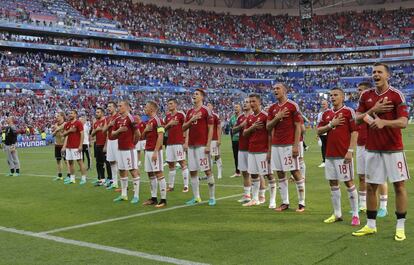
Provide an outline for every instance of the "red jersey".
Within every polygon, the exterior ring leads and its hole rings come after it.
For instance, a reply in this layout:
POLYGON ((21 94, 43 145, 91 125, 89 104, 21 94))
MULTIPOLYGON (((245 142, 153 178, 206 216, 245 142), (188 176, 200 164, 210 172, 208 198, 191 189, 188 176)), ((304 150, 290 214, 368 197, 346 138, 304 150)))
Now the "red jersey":
MULTIPOLYGON (((408 110, 404 95, 398 90, 390 86, 386 91, 379 95, 375 87, 374 88, 364 91, 360 99, 357 111, 361 113, 365 113, 374 106, 376 102, 382 99, 386 99, 392 102, 393 108, 391 111, 377 114, 380 119, 389 120, 393 120, 402 117, 408 117, 408 110)), ((370 151, 386 152, 399 151, 403 151, 403 145, 401 129, 397 128, 384 127, 383 129, 376 129, 368 128, 367 136, 366 149, 370 151)))
POLYGON ((266 126, 268 115, 265 111, 261 110, 257 115, 253 114, 250 115, 247 119, 246 129, 250 128, 256 121, 261 121, 263 124, 263 128, 255 131, 250 135, 249 139, 248 152, 255 153, 267 153, 268 151, 269 144, 268 139, 269 141, 269 135, 266 126))
POLYGON ((79 147, 81 144, 81 132, 83 132, 83 124, 78 120, 73 120, 75 121, 70 121, 65 123, 64 130, 66 131, 72 128, 74 128, 77 130, 74 132, 72 132, 67 135, 67 141, 66 148, 71 149, 79 148, 79 147))
MULTIPOLYGON (((242 151, 248 151, 249 143, 249 137, 247 137, 243 136, 243 132, 245 128, 241 128, 239 132, 239 150, 242 151)), ((240 114, 237 119, 236 126, 238 126, 247 120, 250 115, 240 114)))
POLYGON ((135 148, 135 144, 136 144, 134 137, 135 132, 138 128, 135 118, 130 114, 129 114, 125 116, 119 116, 116 120, 113 130, 116 130, 122 127, 126 127, 128 131, 122 132, 117 136, 118 141, 118 149, 121 150, 131 150, 135 148))
POLYGON ((146 143, 145 148, 146 151, 154 151, 158 137, 158 130, 160 127, 161 129, 163 125, 161 120, 156 114, 155 116, 149 119, 147 123, 147 125, 151 124, 153 129, 145 134, 146 143))
POLYGON ((273 104, 269 109, 268 114, 269 112, 268 121, 272 120, 278 112, 286 108, 287 108, 288 112, 288 117, 284 118, 277 123, 273 129, 272 140, 272 145, 294 145, 295 129, 295 122, 300 122, 300 111, 298 106, 294 101, 288 100, 283 104, 281 105, 277 103, 273 104))
POLYGON ((173 115, 170 113, 167 114, 165 118, 165 124, 167 124, 172 120, 177 120, 178 124, 173 126, 168 129, 168 132, 167 145, 175 145, 180 144, 180 145, 184 144, 184 133, 182 128, 185 121, 186 117, 185 113, 181 111, 178 111, 173 115))
POLYGON ((349 148, 351 137, 351 132, 357 131, 357 127, 355 121, 355 114, 354 110, 348 107, 344 106, 334 112, 333 108, 328 110, 323 113, 322 118, 317 127, 321 127, 329 124, 332 119, 341 115, 344 119, 344 124, 335 127, 327 132, 327 141, 326 158, 344 158, 349 148))
POLYGON ((220 125, 221 127, 221 122, 219 117, 218 114, 214 113, 212 113, 213 119, 213 133, 212 140, 213 140, 217 141, 218 139, 218 129, 220 125))
POLYGON ((186 121, 188 121, 195 115, 201 112, 201 118, 197 120, 192 123, 189 129, 189 138, 188 142, 189 146, 206 146, 208 138, 208 126, 213 124, 213 118, 211 113, 207 107, 203 105, 197 110, 193 108, 193 109, 188 110, 187 115, 186 121))
POLYGON ((368 126, 365 122, 361 122, 363 123, 357 125, 358 135, 357 145, 360 146, 365 146, 366 144, 367 138, 368 126))
MULTIPOLYGON (((106 142, 107 136, 107 132, 105 133, 104 134, 102 130, 100 130, 96 132, 95 136, 95 140, 96 146, 104 146, 106 142)), ((94 130, 98 128, 98 127, 102 127, 104 126, 106 122, 105 118, 98 120, 93 124, 93 128, 94 130)))
POLYGON ((144 131, 147 123, 143 121, 141 121, 138 126, 138 128, 140 132, 140 139, 138 140, 142 141, 140 140, 145 140, 145 138, 143 134, 144 131))
MULTIPOLYGON (((121 117, 122 116, 118 113, 117 113, 114 115, 106 117, 106 123, 108 124, 113 120, 115 120, 115 124, 117 120, 117 119, 121 117)), ((109 127, 107 131, 108 135, 108 139, 111 140, 116 140, 117 138, 112 136, 112 132, 114 129, 112 125, 111 127, 109 127)))

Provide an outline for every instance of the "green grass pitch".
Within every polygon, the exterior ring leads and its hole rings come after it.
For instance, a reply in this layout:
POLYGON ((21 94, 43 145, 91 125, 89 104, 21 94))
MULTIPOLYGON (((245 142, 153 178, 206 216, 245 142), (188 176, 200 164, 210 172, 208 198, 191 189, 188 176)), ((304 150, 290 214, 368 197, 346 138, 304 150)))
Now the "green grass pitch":
MULTIPOLYGON (((350 225, 349 204, 346 191, 342 188, 342 202, 345 222, 327 225, 321 221, 331 214, 330 192, 323 170, 317 167, 321 161, 319 148, 313 131, 308 130, 306 140, 311 149, 304 154, 307 167, 306 197, 307 205, 305 213, 299 214, 292 210, 280 214, 268 209, 266 205, 245 209, 236 201, 242 192, 240 178, 232 179, 228 177, 233 174, 233 163, 229 137, 224 137, 222 151, 224 166, 224 178, 217 181, 216 197, 221 198, 213 208, 205 204, 188 207, 178 207, 191 198, 191 193, 181 193, 182 179, 178 170, 176 191, 168 194, 168 210, 158 210, 152 207, 134 206, 128 203, 112 203, 117 193, 94 187, 90 182, 85 186, 66 186, 61 182, 51 181, 56 169, 52 147, 19 150, 23 174, 19 177, 8 177, 0 174, 0 264, 163 264, 161 261, 95 249, 88 246, 68 244, 26 234, 20 234, 4 230, 10 228, 29 233, 37 233, 99 221, 110 220, 102 223, 55 232, 49 234, 69 241, 93 243, 102 246, 178 259, 178 263, 187 261, 211 264, 414 264, 414 208, 413 181, 408 181, 409 205, 406 226, 407 241, 396 243, 393 239, 395 226, 394 203, 394 193, 390 185, 388 216, 378 220, 378 233, 374 236, 355 238, 350 235, 356 229, 350 225), (129 218, 111 221, 112 218, 136 215, 129 218)), ((404 132, 406 153, 412 177, 414 175, 414 126, 410 125, 404 132)), ((141 201, 149 197, 149 182, 141 182, 141 201)), ((295 185, 289 184, 292 207, 296 205, 297 199, 295 185)), ((1 170, 6 174, 7 166, 5 156, 1 153, 1 170)), ((208 198, 207 187, 205 181, 201 189, 203 200, 208 198)), ((95 170, 89 172, 89 180, 95 177, 95 170)), ((147 181, 147 176, 141 171, 141 179, 147 181)), ((365 225, 365 214, 360 221, 365 225)), ((280 202, 279 192, 276 203, 280 202)))

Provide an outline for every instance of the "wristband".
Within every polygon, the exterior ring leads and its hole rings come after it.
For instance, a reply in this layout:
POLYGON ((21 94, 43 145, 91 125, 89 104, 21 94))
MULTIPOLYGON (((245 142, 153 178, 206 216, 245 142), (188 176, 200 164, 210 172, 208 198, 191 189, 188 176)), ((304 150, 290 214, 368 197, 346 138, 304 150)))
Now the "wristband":
POLYGON ((353 153, 354 151, 354 149, 348 149, 348 153, 349 152, 353 153))
POLYGON ((334 128, 334 125, 333 127, 332 122, 329 122, 328 126, 332 129, 334 128))

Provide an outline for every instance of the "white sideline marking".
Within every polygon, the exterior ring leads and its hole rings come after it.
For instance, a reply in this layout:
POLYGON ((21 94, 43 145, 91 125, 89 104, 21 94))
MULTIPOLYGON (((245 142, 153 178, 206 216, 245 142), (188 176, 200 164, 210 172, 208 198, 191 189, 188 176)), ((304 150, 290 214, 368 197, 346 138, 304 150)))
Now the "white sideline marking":
MULTIPOLYGON (((38 177, 51 178, 55 177, 57 176, 48 175, 38 174, 26 173, 22 173, 22 175, 25 175, 38 177)), ((223 184, 219 184, 215 183, 216 188, 217 187, 222 187, 237 188, 241 188, 244 186, 240 185, 223 184)), ((147 180, 143 180, 141 176, 141 180, 140 181, 145 183, 149 183, 149 181, 147 180)), ((200 185, 206 186, 209 184, 205 183, 200 183, 200 185)), ((182 184, 184 183, 178 182, 176 183, 178 184, 182 184)), ((132 182, 132 180, 129 180, 129 182, 132 182)))
POLYGON ((195 265, 207 265, 206 263, 202 263, 185 260, 169 257, 151 254, 114 247, 107 246, 98 244, 81 241, 43 234, 36 233, 28 231, 14 229, 0 226, 0 231, 1 231, 43 239, 57 242, 65 244, 72 245, 110 252, 147 259, 157 261, 174 264, 195 265))
MULTIPOLYGON (((165 212, 188 207, 195 206, 197 205, 177 205, 179 206, 175 206, 167 208, 156 210, 144 212, 139 213, 126 216, 118 217, 104 220, 98 221, 82 224, 66 227, 51 230, 37 233, 39 235, 43 235, 61 232, 71 230, 87 227, 97 225, 124 220, 132 218, 138 217, 155 214, 165 212)), ((224 200, 227 199, 240 196, 244 194, 234 194, 236 195, 232 195, 216 199, 216 201, 224 200)), ((204 201, 198 204, 204 204, 208 201, 204 201)))

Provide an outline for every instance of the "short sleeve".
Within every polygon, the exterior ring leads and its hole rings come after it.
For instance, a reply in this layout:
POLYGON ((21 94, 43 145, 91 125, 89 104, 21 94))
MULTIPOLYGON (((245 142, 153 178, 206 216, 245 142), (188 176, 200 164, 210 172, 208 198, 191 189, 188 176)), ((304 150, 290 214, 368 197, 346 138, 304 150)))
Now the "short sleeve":
POLYGON ((367 111, 365 103, 365 93, 363 93, 360 98, 359 101, 358 105, 357 112, 361 113, 365 113, 367 111))
POLYGON ((81 122, 77 122, 77 125, 76 126, 78 131, 80 132, 84 131, 84 127, 82 123, 81 122))
POLYGON ((398 118, 403 117, 409 118, 408 117, 408 107, 406 103, 405 98, 403 95, 398 93, 396 99, 396 103, 395 101, 397 116, 398 118))
POLYGON ((326 125, 329 123, 326 121, 326 117, 325 113, 327 112, 324 112, 321 116, 320 120, 317 127, 318 127, 318 128, 326 125))
POLYGON ((269 108, 268 113, 267 120, 273 120, 274 116, 275 118, 274 109, 274 105, 273 105, 269 108))
POLYGON ((351 108, 350 112, 349 123, 350 127, 350 131, 353 132, 358 130, 358 127, 356 123, 356 115, 355 113, 351 108))

